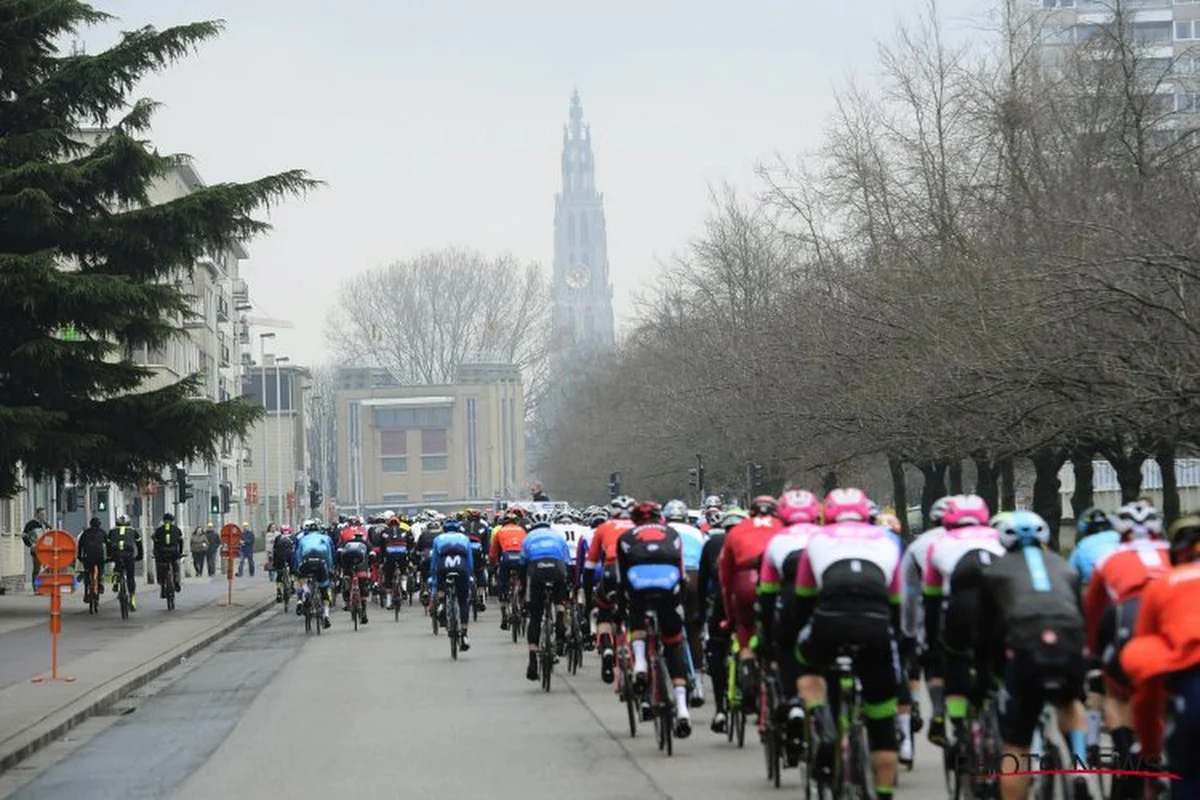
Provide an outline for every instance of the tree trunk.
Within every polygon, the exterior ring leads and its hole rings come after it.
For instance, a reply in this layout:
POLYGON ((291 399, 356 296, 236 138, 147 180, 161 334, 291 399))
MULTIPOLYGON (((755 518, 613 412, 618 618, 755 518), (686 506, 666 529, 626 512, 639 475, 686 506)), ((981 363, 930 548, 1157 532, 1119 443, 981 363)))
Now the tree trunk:
POLYGON ((1060 494, 1061 485, 1057 474, 1067 459, 1065 451, 1060 448, 1044 447, 1031 453, 1030 459, 1035 469, 1035 481, 1033 491, 1033 510, 1044 518, 1048 524, 1050 532, 1049 547, 1056 552, 1060 550, 1061 501, 1060 494))
POLYGON ((929 510, 935 501, 947 495, 945 476, 947 465, 947 461, 935 460, 921 462, 916 465, 922 474, 923 478, 921 505, 923 529, 930 528, 929 510))
POLYGON ((1109 454, 1109 460, 1116 472, 1119 484, 1122 504, 1133 502, 1141 495, 1142 481, 1142 466, 1148 454, 1139 448, 1134 447, 1129 453, 1118 456, 1114 454, 1109 454))
POLYGON ((839 479, 836 471, 831 470, 824 475, 823 482, 823 490, 825 495, 839 487, 839 479))
POLYGON ((996 513, 999 509, 999 493, 998 474, 996 462, 985 455, 981 454, 973 458, 977 473, 975 493, 986 502, 991 513, 996 513))
POLYGON ((1004 511, 1011 511, 1016 509, 1014 462, 1013 456, 1006 456, 1000 460, 998 465, 1000 474, 1000 508, 1004 511))
POLYGON ((1071 460, 1075 481, 1075 488, 1071 499, 1071 503, 1075 518, 1079 518, 1083 512, 1094 506, 1094 472, 1093 463, 1094 451, 1089 448, 1082 448, 1072 451, 1071 460))
POLYGON ((1174 441, 1165 441, 1160 443, 1156 449, 1155 458, 1159 466, 1162 476, 1162 509, 1165 525, 1169 526, 1180 517, 1180 501, 1176 477, 1175 466, 1176 447, 1174 441))
POLYGON ((889 455, 888 462, 892 480, 893 500, 897 516, 902 526, 901 537, 907 543, 911 538, 908 522, 907 505, 907 494, 906 477, 904 471, 904 462, 899 458, 889 455))
POLYGON ((963 471, 961 459, 955 458, 949 462, 949 493, 956 495, 963 493, 963 471))

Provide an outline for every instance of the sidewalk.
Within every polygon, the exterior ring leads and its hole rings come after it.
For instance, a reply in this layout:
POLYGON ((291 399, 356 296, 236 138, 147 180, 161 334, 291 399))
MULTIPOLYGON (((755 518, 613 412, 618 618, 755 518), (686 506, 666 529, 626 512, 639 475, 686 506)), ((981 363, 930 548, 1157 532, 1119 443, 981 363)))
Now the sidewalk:
POLYGON ((49 599, 32 596, 0 598, 0 687, 0 772, 6 770, 94 714, 116 701, 274 604, 274 583, 258 578, 234 580, 233 607, 225 606, 226 588, 225 580, 187 579, 176 612, 166 612, 155 586, 139 588, 139 611, 123 622, 113 606, 103 603, 98 618, 79 610, 76 597, 65 598, 58 675, 76 678, 74 682, 31 683, 32 678, 50 673, 49 599))

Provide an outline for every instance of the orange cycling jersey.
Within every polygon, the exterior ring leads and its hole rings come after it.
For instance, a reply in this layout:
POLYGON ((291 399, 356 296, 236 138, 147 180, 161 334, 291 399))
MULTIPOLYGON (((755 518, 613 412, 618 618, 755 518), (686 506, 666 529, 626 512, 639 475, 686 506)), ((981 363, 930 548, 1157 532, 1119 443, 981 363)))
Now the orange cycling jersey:
POLYGON ((1132 702, 1138 739, 1145 755, 1156 756, 1161 753, 1166 692, 1165 677, 1200 665, 1200 616, 1194 610, 1200 608, 1200 561, 1179 566, 1150 582, 1142 592, 1134 638, 1123 648, 1120 655, 1122 667, 1134 684, 1132 702))
POLYGON ((507 554, 520 552, 527 532, 522 526, 514 524, 507 524, 500 527, 491 538, 490 558, 494 562, 498 562, 502 552, 507 554))
POLYGON ((1164 541, 1154 540, 1141 540, 1121 544, 1097 563, 1087 589, 1084 606, 1089 648, 1096 653, 1100 624, 1108 605, 1116 606, 1138 596, 1149 581, 1170 569, 1168 544, 1164 541))
POLYGON ((631 520, 623 519, 611 519, 604 522, 596 528, 590 544, 586 559, 586 564, 589 568, 610 563, 615 563, 618 541, 623 534, 635 527, 631 520))

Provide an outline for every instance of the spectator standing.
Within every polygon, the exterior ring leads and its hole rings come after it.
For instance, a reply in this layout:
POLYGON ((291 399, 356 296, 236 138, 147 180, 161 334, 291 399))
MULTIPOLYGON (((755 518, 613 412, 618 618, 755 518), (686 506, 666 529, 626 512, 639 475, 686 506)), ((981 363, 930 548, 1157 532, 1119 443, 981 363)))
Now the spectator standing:
MULTIPOLYGON (((209 545, 207 534, 202 526, 197 525, 193 531, 189 538, 189 547, 192 557, 194 573, 198 577, 203 575, 204 567, 207 560, 207 553, 209 545)), ((210 576, 212 571, 210 568, 210 576)))
POLYGON ((209 576, 211 577, 215 576, 217 558, 219 554, 221 545, 220 535, 213 522, 208 522, 206 529, 206 534, 208 541, 208 548, 206 552, 207 567, 209 576))
POLYGON ((251 528, 247 525, 243 527, 239 551, 240 558, 238 563, 237 576, 241 577, 243 573, 243 569, 244 565, 248 564, 249 570, 249 574, 252 578, 255 573, 254 553, 255 535, 251 528))
POLYGON ((24 543, 28 550, 32 561, 31 589, 39 571, 39 564, 34 547, 40 535, 50 528, 47 518, 47 513, 45 507, 37 507, 34 516, 24 527, 22 537, 24 543))

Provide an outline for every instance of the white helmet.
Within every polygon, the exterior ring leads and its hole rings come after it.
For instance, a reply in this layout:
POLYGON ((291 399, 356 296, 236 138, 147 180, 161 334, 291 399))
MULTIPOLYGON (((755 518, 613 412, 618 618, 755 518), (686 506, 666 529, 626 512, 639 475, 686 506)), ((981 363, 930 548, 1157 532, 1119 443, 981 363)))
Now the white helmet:
POLYGON ((1113 517, 1113 527, 1120 533, 1122 541, 1127 541, 1145 539, 1157 539, 1162 537, 1162 515, 1154 506, 1147 502, 1139 500, 1121 507, 1113 517))

